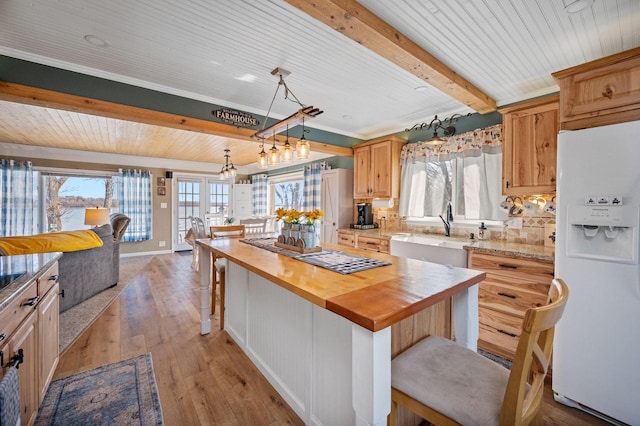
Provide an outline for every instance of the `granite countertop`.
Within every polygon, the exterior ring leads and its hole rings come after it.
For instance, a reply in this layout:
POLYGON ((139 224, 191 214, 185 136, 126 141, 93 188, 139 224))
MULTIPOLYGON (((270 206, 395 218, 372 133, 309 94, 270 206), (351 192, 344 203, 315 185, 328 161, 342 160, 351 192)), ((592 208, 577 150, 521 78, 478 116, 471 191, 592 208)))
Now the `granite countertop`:
POLYGON ((62 254, 58 252, 50 253, 36 254, 13 256, 0 256, 0 310, 7 306, 13 300, 21 294, 39 275, 44 270, 60 258, 62 254))
MULTIPOLYGON (((548 247, 541 245, 534 245, 508 242, 497 240, 471 240, 467 238, 451 237, 446 237, 441 234, 432 234, 418 233, 414 235, 430 237, 429 238, 467 242, 469 243, 463 247, 468 250, 473 250, 479 253, 510 256, 537 260, 549 262, 554 262, 555 256, 555 247, 548 247)), ((379 228, 366 230, 349 228, 338 229, 338 232, 390 239, 395 236, 407 236, 414 234, 410 232, 393 230, 384 230, 379 228)))

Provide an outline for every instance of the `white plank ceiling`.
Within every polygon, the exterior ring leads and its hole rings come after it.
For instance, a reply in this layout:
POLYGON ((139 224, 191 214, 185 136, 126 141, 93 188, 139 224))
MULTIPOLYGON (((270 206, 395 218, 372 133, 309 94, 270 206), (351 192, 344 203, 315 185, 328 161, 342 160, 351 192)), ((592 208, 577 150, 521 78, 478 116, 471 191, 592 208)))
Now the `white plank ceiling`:
MULTIPOLYGON (((397 132, 438 115, 472 112, 468 107, 431 87, 417 77, 281 0, 177 0, 171 1, 133 0, 0 0, 0 54, 265 115, 278 81, 269 71, 279 66, 292 72, 285 81, 302 103, 319 107, 326 112, 308 124, 313 127, 363 139, 368 139, 397 132), (107 42, 103 48, 85 41, 88 35, 107 42)), ((640 46, 640 0, 598 0, 578 14, 569 14, 564 8, 576 0, 358 0, 363 5, 502 105, 558 91, 551 72, 640 46)), ((58 114, 35 107, 3 102, 0 106, 0 142, 73 148, 80 144, 87 150, 221 163, 221 146, 237 146, 235 141, 212 139, 213 149, 197 151, 204 139, 217 137, 175 132, 167 136, 173 139, 183 138, 190 149, 157 149, 123 142, 113 134, 125 133, 139 141, 159 132, 158 128, 146 131, 109 118, 99 125, 86 122, 87 116, 75 113, 58 114), (31 129, 37 121, 40 131, 31 129)), ((279 97, 274 103, 271 116, 279 119, 292 113, 297 106, 279 97)), ((241 161, 245 164, 253 161, 253 155, 241 161)))

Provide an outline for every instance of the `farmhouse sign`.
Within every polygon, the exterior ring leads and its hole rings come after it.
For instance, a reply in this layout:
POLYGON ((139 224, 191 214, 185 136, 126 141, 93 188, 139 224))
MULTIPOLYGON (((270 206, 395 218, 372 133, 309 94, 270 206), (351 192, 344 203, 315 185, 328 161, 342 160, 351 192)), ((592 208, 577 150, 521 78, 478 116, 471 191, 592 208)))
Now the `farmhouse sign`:
POLYGON ((231 124, 235 126, 246 127, 253 127, 258 125, 261 123, 256 118, 249 114, 240 111, 223 108, 224 109, 213 110, 212 115, 227 124, 231 124))

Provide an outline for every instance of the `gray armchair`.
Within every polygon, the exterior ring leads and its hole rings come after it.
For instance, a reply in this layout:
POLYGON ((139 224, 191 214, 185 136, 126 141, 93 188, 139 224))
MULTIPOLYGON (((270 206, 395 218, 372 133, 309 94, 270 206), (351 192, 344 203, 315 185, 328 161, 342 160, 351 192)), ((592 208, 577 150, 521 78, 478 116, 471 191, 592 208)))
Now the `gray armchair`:
POLYGON ((65 252, 59 261, 59 281, 61 294, 60 303, 60 313, 84 301, 102 291, 117 284, 119 279, 119 266, 120 254, 119 247, 121 238, 127 227, 130 219, 126 216, 115 212, 110 217, 110 223, 91 229, 103 240, 103 246, 90 249, 72 252, 65 252))

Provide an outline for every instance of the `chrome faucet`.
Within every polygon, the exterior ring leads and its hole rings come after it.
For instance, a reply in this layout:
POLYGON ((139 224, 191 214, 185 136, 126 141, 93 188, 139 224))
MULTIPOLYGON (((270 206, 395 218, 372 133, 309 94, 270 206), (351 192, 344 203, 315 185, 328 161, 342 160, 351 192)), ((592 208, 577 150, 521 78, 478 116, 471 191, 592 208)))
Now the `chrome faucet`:
POLYGON ((451 224, 449 223, 453 221, 452 206, 450 202, 449 202, 447 206, 446 213, 446 221, 441 214, 439 216, 443 222, 445 230, 445 236, 449 237, 450 235, 451 224))

